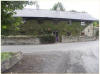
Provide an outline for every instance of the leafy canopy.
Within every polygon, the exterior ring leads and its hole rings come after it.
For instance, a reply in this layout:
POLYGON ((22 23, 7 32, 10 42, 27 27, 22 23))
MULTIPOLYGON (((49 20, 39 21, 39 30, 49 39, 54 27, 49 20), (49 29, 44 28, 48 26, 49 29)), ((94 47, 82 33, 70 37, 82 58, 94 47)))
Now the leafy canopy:
POLYGON ((59 2, 57 3, 53 6, 52 10, 56 10, 65 11, 65 9, 62 4, 63 3, 59 2))
POLYGON ((99 27, 99 22, 97 21, 95 22, 93 22, 93 24, 95 27, 99 27))
POLYGON ((16 30, 16 26, 19 25, 22 22, 20 20, 21 20, 21 18, 14 18, 14 17, 12 17, 14 13, 15 14, 16 13, 15 10, 24 8, 27 5, 29 4, 29 5, 32 5, 34 2, 28 2, 28 1, 1 1, 1 13, 2 15, 1 15, 1 30, 3 31, 1 33, 2 35, 8 35, 13 30, 16 30), (12 26, 12 27, 11 26, 12 26), (12 28, 12 29, 11 29, 12 28))

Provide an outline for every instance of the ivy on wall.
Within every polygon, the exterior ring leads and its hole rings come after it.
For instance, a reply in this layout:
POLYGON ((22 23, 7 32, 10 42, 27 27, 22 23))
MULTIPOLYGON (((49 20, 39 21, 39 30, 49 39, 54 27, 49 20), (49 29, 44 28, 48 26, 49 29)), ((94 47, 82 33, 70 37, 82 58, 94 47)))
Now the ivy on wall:
POLYGON ((67 32, 71 32, 72 35, 75 36, 79 35, 81 31, 86 27, 82 26, 81 27, 81 23, 77 21, 72 21, 72 24, 69 24, 68 21, 60 21, 46 20, 39 21, 35 20, 27 20, 25 23, 19 26, 20 32, 19 30, 20 34, 31 35, 38 35, 49 34, 55 31, 58 31, 59 33, 59 35, 66 35, 67 32))

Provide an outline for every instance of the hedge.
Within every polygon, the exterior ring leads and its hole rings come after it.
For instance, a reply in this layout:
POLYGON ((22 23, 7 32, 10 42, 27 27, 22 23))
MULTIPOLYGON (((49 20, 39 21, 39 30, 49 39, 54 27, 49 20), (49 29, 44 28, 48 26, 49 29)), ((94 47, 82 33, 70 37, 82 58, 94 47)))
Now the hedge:
POLYGON ((42 44, 51 43, 55 43, 56 41, 56 37, 53 35, 46 34, 48 35, 44 35, 40 36, 40 41, 42 44))

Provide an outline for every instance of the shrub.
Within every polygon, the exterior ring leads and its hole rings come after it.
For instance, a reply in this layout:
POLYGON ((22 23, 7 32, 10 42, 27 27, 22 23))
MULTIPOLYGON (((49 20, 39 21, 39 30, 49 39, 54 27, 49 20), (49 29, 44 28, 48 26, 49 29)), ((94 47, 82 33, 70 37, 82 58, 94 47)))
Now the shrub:
POLYGON ((56 39, 54 35, 53 35, 47 34, 49 35, 44 35, 40 36, 40 42, 44 44, 49 43, 55 43, 56 39))

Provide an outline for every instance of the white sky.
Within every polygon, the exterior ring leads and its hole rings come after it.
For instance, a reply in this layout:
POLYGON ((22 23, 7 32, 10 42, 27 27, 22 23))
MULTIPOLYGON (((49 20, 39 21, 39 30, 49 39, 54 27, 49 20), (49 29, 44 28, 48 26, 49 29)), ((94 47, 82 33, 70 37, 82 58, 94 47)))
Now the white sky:
MULTIPOLYGON (((100 1, 98 0, 35 0, 37 1, 38 1, 39 7, 41 9, 51 9, 55 3, 60 2, 61 2, 66 10, 67 11, 71 10, 75 10, 80 12, 84 11, 87 12, 94 17, 98 19, 99 19, 100 14, 99 16, 100 12, 100 8, 99 4, 100 6, 100 1)), ((35 6, 33 5, 31 6, 26 6, 26 8, 33 8, 34 10, 35 6)), ((28 0, 30 1, 32 0, 28 0)), ((33 0, 33 1, 34 1, 34 0, 33 0)))

